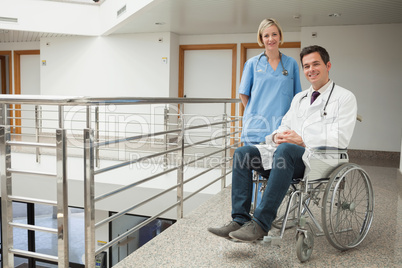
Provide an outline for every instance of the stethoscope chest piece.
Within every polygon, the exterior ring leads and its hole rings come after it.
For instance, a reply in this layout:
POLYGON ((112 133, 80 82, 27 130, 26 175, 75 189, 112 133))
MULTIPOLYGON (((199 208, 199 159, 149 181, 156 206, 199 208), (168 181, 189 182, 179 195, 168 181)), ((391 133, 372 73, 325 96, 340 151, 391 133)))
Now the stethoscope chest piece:
POLYGON ((288 72, 285 68, 282 72, 283 75, 286 76, 288 75, 288 72))
MULTIPOLYGON (((331 90, 324 106, 322 110, 321 111, 321 117, 323 117, 327 116, 327 114, 326 110, 329 100, 330 99, 335 86, 335 82, 334 81, 331 89, 331 90)), ((307 100, 308 93, 306 93, 299 101, 299 106, 302 101, 302 100, 306 98, 307 100)), ((307 105, 307 104, 308 103, 304 104, 307 105)))

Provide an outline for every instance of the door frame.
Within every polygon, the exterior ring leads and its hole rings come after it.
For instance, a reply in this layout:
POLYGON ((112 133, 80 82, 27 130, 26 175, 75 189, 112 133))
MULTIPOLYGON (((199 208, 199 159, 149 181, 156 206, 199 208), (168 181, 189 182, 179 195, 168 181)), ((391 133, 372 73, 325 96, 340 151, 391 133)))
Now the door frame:
MULTIPOLYGON (((200 45, 179 45, 179 66, 178 97, 183 99, 184 95, 184 69, 185 55, 185 51, 190 50, 232 50, 232 67, 231 90, 231 99, 236 99, 236 86, 237 52, 237 44, 202 44, 200 45)), ((230 113, 232 119, 236 116, 236 104, 232 102, 230 105, 231 109, 230 113)), ((231 137, 230 144, 234 144, 234 141, 231 137)), ((231 126, 234 126, 235 122, 231 122, 231 126)))
MULTIPOLYGON (((179 45, 179 70, 178 93, 178 97, 183 99, 184 95, 184 69, 185 55, 185 51, 190 50, 232 50, 232 67, 231 90, 231 98, 234 99, 236 98, 236 79, 237 57, 237 44, 204 44, 200 45, 179 45)), ((235 115, 235 103, 231 103, 231 116, 234 117, 235 115)))
MULTIPOLYGON (((11 95, 13 91, 12 82, 12 55, 11 51, 0 51, 0 55, 2 59, 3 59, 7 58, 4 56, 8 56, 8 66, 9 78, 8 76, 9 84, 9 92, 11 95)), ((5 72, 5 61, 2 60, 2 77, 6 75, 5 72)), ((4 94, 3 91, 3 84, 2 86, 2 94, 4 94)), ((3 81, 1 82, 3 83, 3 81)), ((4 82, 5 84, 5 81, 4 82)))
POLYGON ((2 55, 0 55, 1 71, 1 94, 7 94, 6 81, 6 56, 2 55))
MULTIPOLYGON (((10 51, 0 51, 0 55, 3 56, 8 56, 8 70, 9 74, 8 78, 9 82, 9 94, 13 94, 13 89, 12 70, 12 52, 10 51)), ((13 117, 13 105, 10 105, 9 107, 10 125, 13 125, 14 120, 12 119, 13 117)), ((12 127, 11 129, 12 133, 14 130, 12 127)), ((2 66, 3 68, 3 65, 2 66)))
MULTIPOLYGON (((15 51, 14 52, 14 94, 21 94, 21 55, 40 55, 40 50, 17 50, 15 51)), ((21 134, 21 105, 16 103, 15 108, 15 132, 13 133, 20 134, 21 134)))
POLYGON ((184 71, 185 51, 188 50, 232 50, 232 70, 231 93, 231 98, 236 98, 236 77, 237 55, 237 44, 207 44, 203 45, 179 45, 179 72, 178 93, 178 97, 180 98, 184 97, 184 71))
POLYGON ((21 64, 21 55, 40 55, 40 50, 17 50, 15 51, 14 52, 14 86, 15 84, 14 90, 14 94, 21 94, 21 67, 20 62, 21 64))

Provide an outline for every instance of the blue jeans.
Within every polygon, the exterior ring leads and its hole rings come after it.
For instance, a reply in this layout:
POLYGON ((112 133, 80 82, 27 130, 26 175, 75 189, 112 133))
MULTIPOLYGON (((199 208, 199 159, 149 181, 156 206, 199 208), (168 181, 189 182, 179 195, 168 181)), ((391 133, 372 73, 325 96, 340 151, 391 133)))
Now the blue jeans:
POLYGON ((254 219, 267 233, 271 228, 271 222, 275 219, 278 208, 284 198, 293 178, 301 178, 304 174, 305 166, 302 160, 302 156, 305 150, 303 147, 294 144, 286 143, 280 144, 274 154, 273 164, 271 170, 264 170, 261 161, 261 156, 258 150, 255 146, 244 146, 236 149, 233 160, 232 175, 232 216, 233 220, 241 224, 254 219), (261 201, 254 212, 253 219, 250 213, 253 186, 252 177, 253 169, 268 178, 267 186, 261 201))
MULTIPOLYGON (((255 199, 255 195, 253 194, 252 197, 252 203, 258 204, 261 200, 261 194, 260 190, 262 186, 262 183, 258 183, 257 188, 257 190, 255 184, 253 184, 253 193, 254 193, 256 192, 254 191, 258 191, 258 194, 256 200, 253 199, 255 199)), ((262 142, 243 142, 243 146, 247 146, 256 145, 260 144, 262 142)), ((261 177, 259 174, 258 178, 261 179, 261 177)))

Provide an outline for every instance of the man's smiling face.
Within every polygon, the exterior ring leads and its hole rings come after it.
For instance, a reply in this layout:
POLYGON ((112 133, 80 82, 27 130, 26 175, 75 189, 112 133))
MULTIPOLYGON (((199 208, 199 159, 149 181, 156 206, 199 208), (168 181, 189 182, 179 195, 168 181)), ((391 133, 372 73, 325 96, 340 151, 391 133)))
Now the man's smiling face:
POLYGON ((307 79, 312 85, 314 90, 317 90, 327 83, 329 80, 329 71, 331 67, 331 63, 329 61, 326 65, 318 52, 314 52, 304 56, 302 60, 304 73, 307 79))

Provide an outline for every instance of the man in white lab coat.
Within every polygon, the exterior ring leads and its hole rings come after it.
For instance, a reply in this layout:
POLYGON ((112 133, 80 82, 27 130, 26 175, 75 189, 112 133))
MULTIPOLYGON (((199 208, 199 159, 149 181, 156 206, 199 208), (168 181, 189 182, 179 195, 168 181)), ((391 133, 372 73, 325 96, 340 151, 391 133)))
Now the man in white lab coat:
POLYGON ((310 46, 303 49, 300 54, 303 71, 311 86, 308 90, 298 93, 294 98, 290 108, 284 117, 280 127, 270 135, 266 137, 266 144, 262 145, 240 147, 235 152, 233 162, 232 185, 232 221, 223 227, 215 228, 207 228, 210 232, 221 237, 232 238, 238 241, 251 242, 266 236, 271 227, 271 223, 275 219, 277 211, 293 179, 302 178, 308 165, 308 159, 307 155, 312 149, 321 147, 340 148, 347 148, 353 133, 357 114, 357 106, 356 99, 353 93, 335 84, 329 77, 329 72, 331 64, 328 52, 320 46, 310 46), (266 190, 260 203, 255 210, 253 216, 250 215, 253 185, 251 173, 255 170, 268 178, 266 190))

